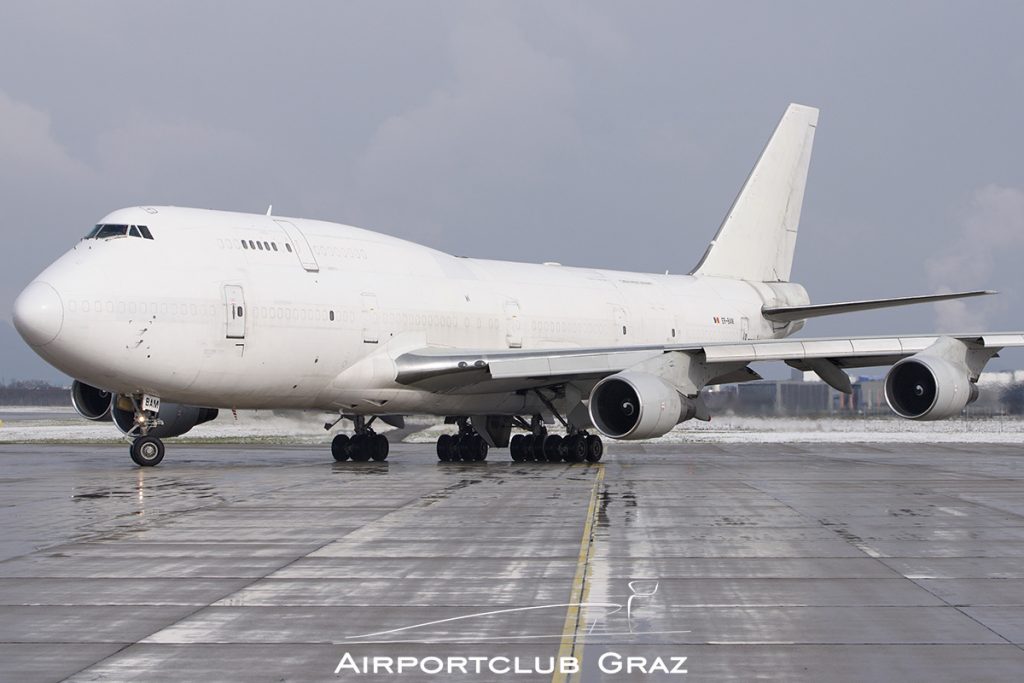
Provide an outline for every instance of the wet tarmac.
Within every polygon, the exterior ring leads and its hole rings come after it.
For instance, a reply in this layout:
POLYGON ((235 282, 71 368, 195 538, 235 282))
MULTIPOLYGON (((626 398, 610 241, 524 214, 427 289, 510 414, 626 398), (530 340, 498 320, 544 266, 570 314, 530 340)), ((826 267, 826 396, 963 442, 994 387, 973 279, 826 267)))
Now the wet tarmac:
POLYGON ((1012 681, 1024 679, 1024 445, 614 445, 601 465, 516 464, 497 450, 486 463, 438 464, 427 445, 395 444, 388 463, 333 463, 326 452, 304 448, 170 445, 163 466, 145 471, 130 465, 125 447, 0 445, 0 681, 522 680, 567 680, 1012 681), (365 655, 457 664, 453 675, 355 673, 343 660, 359 668, 365 655), (579 658, 582 672, 550 673, 559 656, 579 658), (485 657, 481 675, 459 673, 460 658, 485 657), (502 673, 507 663, 529 673, 502 673))

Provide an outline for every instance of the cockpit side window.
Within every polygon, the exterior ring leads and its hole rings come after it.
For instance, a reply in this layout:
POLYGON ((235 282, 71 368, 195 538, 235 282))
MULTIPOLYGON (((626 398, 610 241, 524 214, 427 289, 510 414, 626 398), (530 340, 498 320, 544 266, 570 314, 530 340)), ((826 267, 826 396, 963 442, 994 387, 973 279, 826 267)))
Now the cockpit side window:
POLYGON ((154 239, 152 234, 147 226, 143 225, 138 225, 137 227, 141 233, 143 238, 147 239, 152 240, 154 239))
POLYGON ((130 226, 129 232, 129 236, 134 237, 141 237, 141 235, 137 227, 137 226, 132 225, 134 226, 130 226))

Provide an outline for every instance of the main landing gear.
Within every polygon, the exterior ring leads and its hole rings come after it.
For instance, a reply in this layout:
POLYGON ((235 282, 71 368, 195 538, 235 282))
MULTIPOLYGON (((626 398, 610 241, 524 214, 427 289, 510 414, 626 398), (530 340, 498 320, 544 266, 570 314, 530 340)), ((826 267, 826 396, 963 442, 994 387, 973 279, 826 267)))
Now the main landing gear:
POLYGON ((358 462, 373 461, 385 461, 389 453, 389 443, 386 436, 376 433, 369 427, 376 418, 372 417, 368 420, 362 416, 355 416, 353 420, 355 424, 355 434, 350 437, 346 434, 339 434, 334 437, 331 447, 331 451, 335 460, 341 462, 350 459, 358 462))
MULTIPOLYGON (((517 434, 511 437, 509 444, 511 459, 516 462, 561 462, 580 463, 585 461, 595 463, 601 460, 604 448, 601 438, 567 424, 568 435, 549 434, 539 415, 533 417, 529 423, 519 417, 512 419, 515 425, 530 432, 526 434, 517 434)), ((438 459, 443 462, 459 461, 463 462, 484 461, 488 453, 488 443, 472 427, 467 418, 461 417, 456 420, 460 430, 457 435, 444 434, 438 437, 436 444, 438 459)))
POLYGON ((517 434, 510 440, 510 452, 512 460, 518 462, 559 462, 563 461, 572 463, 589 462, 599 462, 603 455, 603 442, 599 436, 578 430, 565 436, 550 434, 543 427, 530 434, 517 434))
POLYGON ((436 446, 438 458, 443 462, 459 461, 468 462, 486 460, 489 448, 487 442, 472 428, 467 418, 458 418, 459 431, 458 435, 443 434, 437 439, 436 446))

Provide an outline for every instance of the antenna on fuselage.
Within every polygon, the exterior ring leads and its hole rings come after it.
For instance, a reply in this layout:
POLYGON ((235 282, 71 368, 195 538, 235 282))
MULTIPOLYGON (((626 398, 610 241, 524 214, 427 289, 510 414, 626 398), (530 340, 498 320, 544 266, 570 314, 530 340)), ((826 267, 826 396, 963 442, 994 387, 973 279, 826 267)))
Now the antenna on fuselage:
POLYGON ((273 206, 271 203, 268 207, 266 214, 267 216, 271 216, 272 214, 272 210, 273 206))

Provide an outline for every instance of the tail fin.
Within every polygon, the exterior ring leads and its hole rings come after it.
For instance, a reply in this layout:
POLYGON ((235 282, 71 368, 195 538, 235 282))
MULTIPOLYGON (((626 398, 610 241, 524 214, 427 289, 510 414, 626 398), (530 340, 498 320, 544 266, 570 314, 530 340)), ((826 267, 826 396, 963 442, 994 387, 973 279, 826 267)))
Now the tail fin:
POLYGON ((818 113, 816 108, 795 104, 790 104, 700 262, 691 274, 768 282, 788 282, 790 277, 800 215, 818 113))

